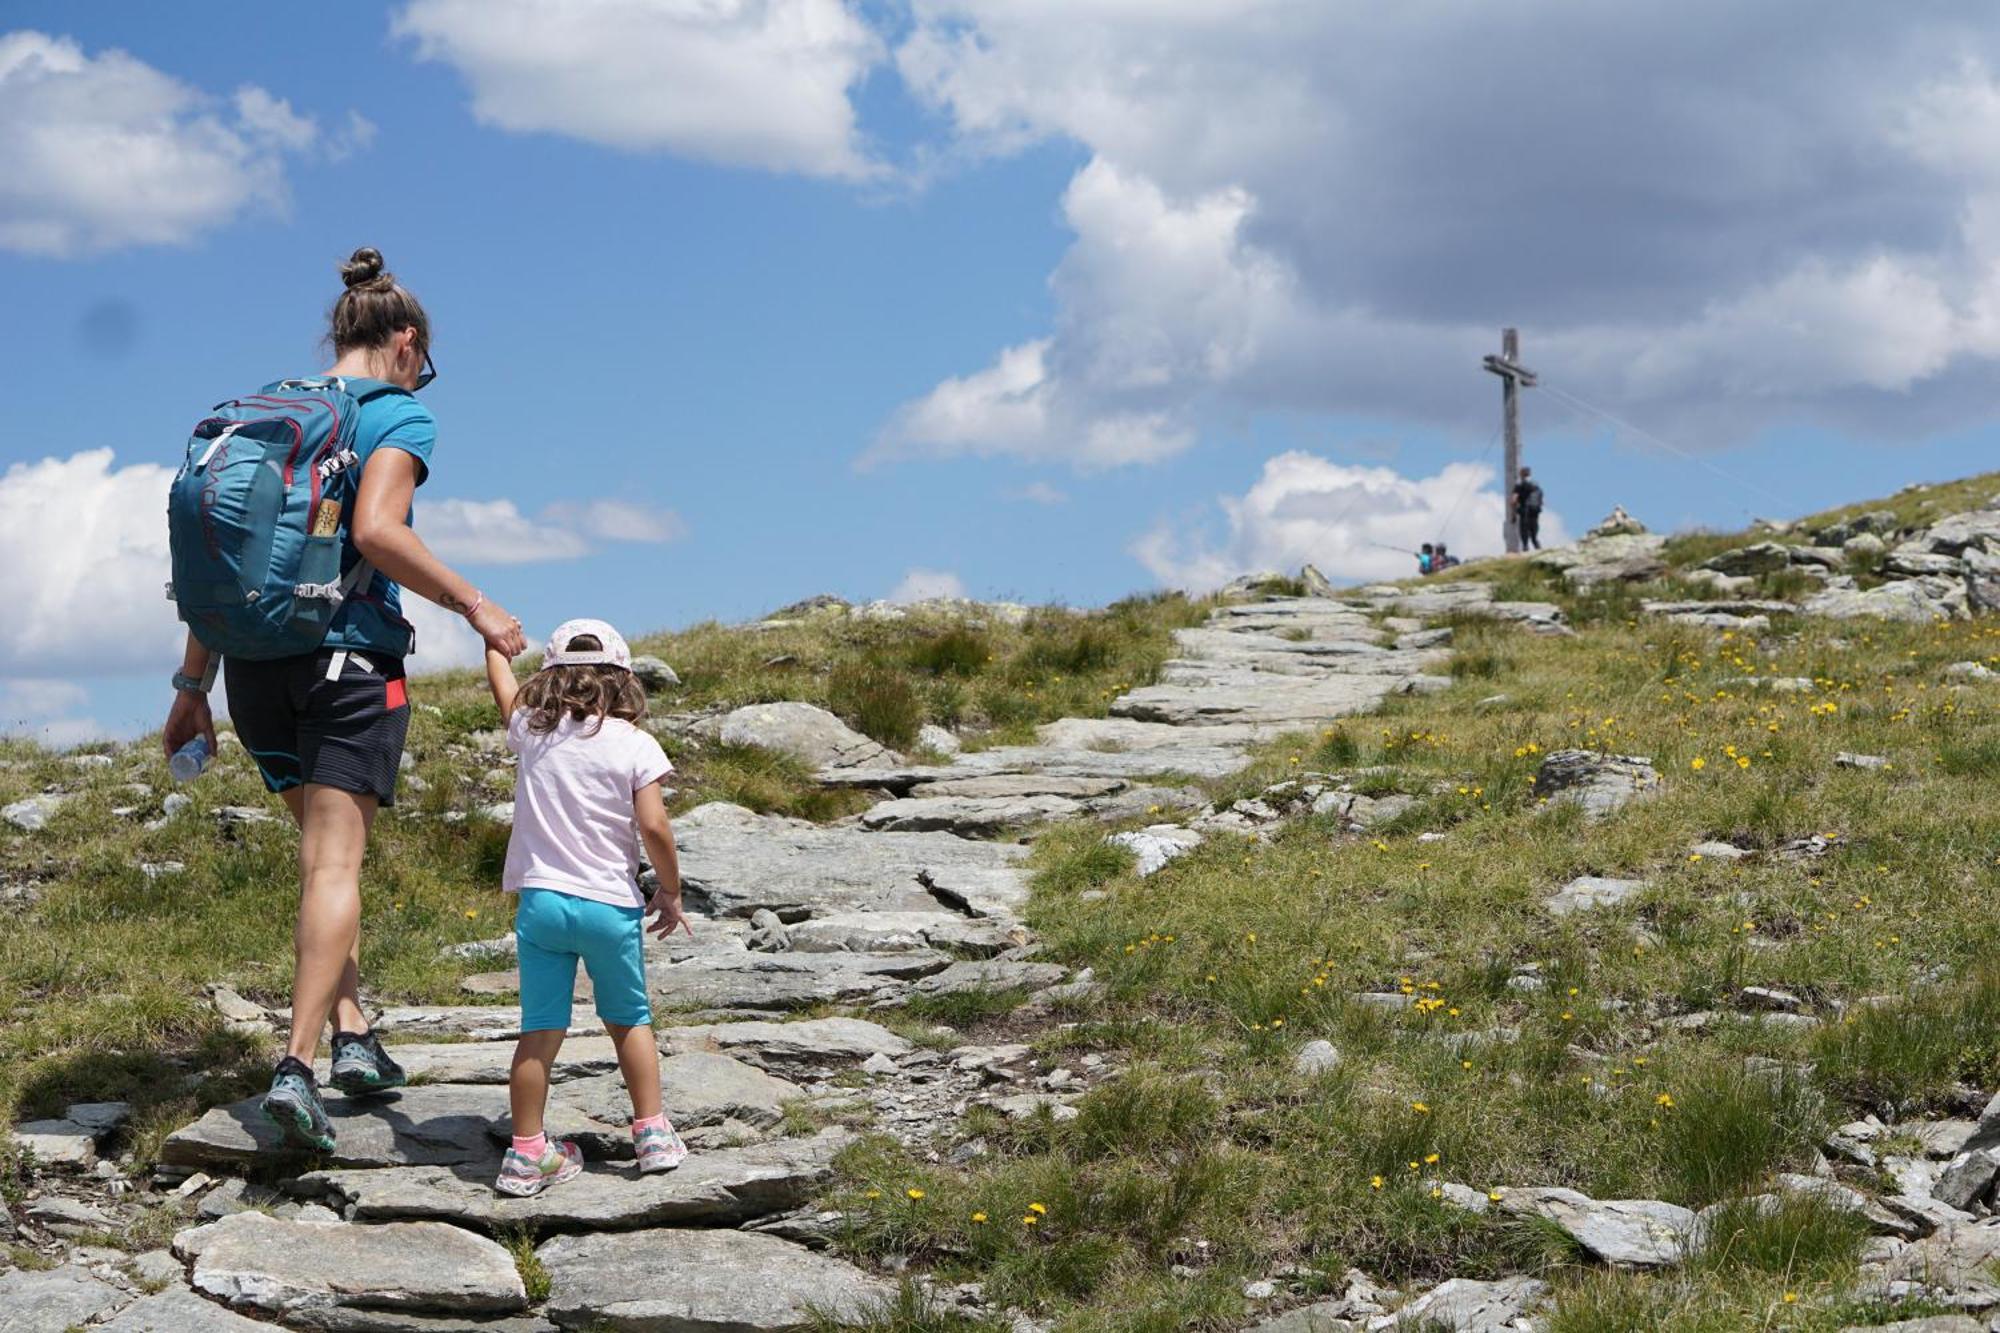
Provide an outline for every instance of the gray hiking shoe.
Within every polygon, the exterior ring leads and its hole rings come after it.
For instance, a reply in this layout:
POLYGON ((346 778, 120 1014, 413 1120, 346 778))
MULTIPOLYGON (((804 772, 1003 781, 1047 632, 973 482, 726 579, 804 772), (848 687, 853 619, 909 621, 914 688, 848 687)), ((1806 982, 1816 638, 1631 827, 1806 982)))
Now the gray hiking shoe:
POLYGON ((373 1032, 362 1034, 336 1032, 333 1039, 330 1084, 350 1096, 388 1091, 406 1085, 407 1077, 401 1066, 391 1058, 373 1032))
POLYGON ((295 1058, 288 1055, 276 1068, 271 1086, 260 1106, 263 1115, 279 1129, 287 1145, 330 1153, 335 1148, 335 1134, 320 1097, 310 1068, 295 1058))

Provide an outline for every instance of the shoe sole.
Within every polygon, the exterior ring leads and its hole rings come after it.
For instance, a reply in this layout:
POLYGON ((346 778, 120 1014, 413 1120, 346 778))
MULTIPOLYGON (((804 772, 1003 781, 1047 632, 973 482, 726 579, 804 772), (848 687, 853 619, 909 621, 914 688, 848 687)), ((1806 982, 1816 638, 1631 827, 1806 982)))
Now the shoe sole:
POLYGON ((639 1175, 662 1174, 676 1169, 687 1159, 688 1152, 684 1150, 664 1163, 647 1164, 642 1162, 638 1168, 639 1175))
POLYGON ((359 1072, 349 1073, 335 1072, 328 1080, 329 1085, 349 1096, 360 1096, 396 1090, 407 1086, 407 1075, 399 1074, 384 1081, 359 1072))
POLYGON ((284 1143, 288 1146, 304 1148, 323 1153, 334 1151, 335 1139, 330 1133, 322 1137, 313 1131, 310 1110, 289 1098, 275 1099, 267 1097, 260 1106, 261 1113, 280 1131, 284 1143))

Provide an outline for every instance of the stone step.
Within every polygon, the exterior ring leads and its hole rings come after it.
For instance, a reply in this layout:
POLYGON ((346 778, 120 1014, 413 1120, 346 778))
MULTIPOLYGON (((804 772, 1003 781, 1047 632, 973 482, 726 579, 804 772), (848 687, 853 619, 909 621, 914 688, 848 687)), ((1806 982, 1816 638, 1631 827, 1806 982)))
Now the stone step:
POLYGON ((406 1222, 375 1226, 283 1220, 247 1211, 176 1236, 174 1252, 192 1261, 190 1280, 195 1290, 235 1307, 333 1333, 380 1328, 375 1316, 418 1314, 473 1316, 506 1315, 526 1308, 527 1296, 512 1255, 491 1239, 439 1222, 406 1222))
POLYGON ((661 1330, 706 1330, 755 1333, 804 1328, 816 1312, 851 1321, 893 1296, 895 1288, 849 1264, 773 1237, 744 1231, 660 1230, 562 1237, 543 1244, 536 1253, 552 1279, 547 1315, 562 1328, 594 1328, 620 1333, 657 1333, 661 1330))
POLYGON ((729 1226, 801 1206, 830 1175, 833 1156, 855 1140, 851 1132, 832 1128, 811 1138, 776 1140, 739 1148, 696 1152, 672 1172, 640 1176, 632 1165, 592 1161, 581 1176, 529 1198, 503 1197, 491 1187, 499 1167, 498 1152, 478 1164, 310 1172, 289 1186, 302 1195, 329 1199, 359 1223, 430 1219, 493 1231, 521 1227, 541 1233, 674 1226, 729 1226))

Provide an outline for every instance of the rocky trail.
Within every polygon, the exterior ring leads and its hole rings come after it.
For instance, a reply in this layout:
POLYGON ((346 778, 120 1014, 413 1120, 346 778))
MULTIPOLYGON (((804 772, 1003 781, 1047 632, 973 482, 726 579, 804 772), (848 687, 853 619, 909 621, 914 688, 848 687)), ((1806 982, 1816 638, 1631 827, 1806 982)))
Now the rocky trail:
MULTIPOLYGON (((676 1172, 642 1179, 633 1172, 616 1058, 584 1006, 555 1073, 549 1132, 578 1140, 591 1164, 583 1178, 530 1200, 502 1198, 490 1189, 507 1136, 504 1089, 517 1011, 478 999, 516 989, 511 969, 469 976, 465 1006, 384 1009, 375 1020, 414 1077, 412 1087, 377 1099, 327 1095, 340 1146, 323 1162, 286 1157, 251 1100, 216 1107, 167 1138, 151 1187, 198 1203, 199 1222, 125 1272, 109 1252, 80 1248, 58 1269, 0 1275, 0 1330, 40 1330, 93 1321, 117 1329, 244 1330, 264 1321, 317 1330, 776 1329, 796 1327, 812 1309, 856 1314, 894 1291, 890 1281, 823 1253, 841 1219, 808 1207, 859 1124, 925 1146, 975 1102, 1014 1117, 1068 1105, 1117 1070, 1091 1060, 1076 1070, 1039 1068, 1025 1042, 933 1049, 860 1016, 783 1020, 813 1007, 889 1010, 915 999, 1014 990, 1029 996, 1016 1022, 1049 1025, 1054 1001, 1087 993, 1093 981, 1041 958, 1022 916, 1029 892, 1024 834, 1060 819, 1175 813, 1186 819, 1120 837, 1159 863, 1213 831, 1247 832, 1280 816, 1263 801, 1210 810, 1190 782, 1239 770, 1257 742, 1372 710, 1389 694, 1443 687, 1450 632, 1425 626, 1446 613, 1483 614, 1561 633, 1554 605, 1493 603, 1486 584, 1225 605, 1207 625, 1177 632, 1179 653, 1151 684, 1117 698, 1105 719, 1069 718, 1041 727, 1037 745, 995 748, 914 766, 808 705, 762 705, 703 722, 713 733, 811 758, 824 785, 864 789, 880 799, 856 818, 824 826, 710 802, 676 821, 695 935, 649 948, 648 981, 660 1010, 665 1106, 695 1151, 676 1172), (531 1244, 549 1286, 532 1300, 506 1241, 531 1244)), ((76 1107, 69 1121, 21 1127, 42 1160, 92 1169, 93 1145, 115 1129, 118 1109, 76 1107)), ((107 1203, 68 1202, 29 1218, 83 1235, 142 1205, 130 1188, 107 1203)), ((225 1015, 251 1026, 279 1019, 224 991, 225 1015)), ((1363 803, 1369 798, 1328 788, 1307 798, 1363 803)), ((479 945, 503 963, 512 940, 479 945)))
MULTIPOLYGON (((1241 771, 1259 743, 1372 711, 1392 696, 1448 686, 1453 621, 1482 616, 1540 636, 1571 633, 1556 604, 1498 599, 1490 582, 1441 582, 1229 603, 1189 630, 1154 682, 1118 696, 1103 718, 1067 718, 1039 727, 1037 743, 958 753, 949 734, 926 735, 929 762, 909 762, 808 704, 764 704, 660 725, 804 759, 823 786, 867 793, 868 809, 824 825, 711 801, 676 821, 694 936, 649 945, 648 982, 657 1004, 666 1108, 695 1152, 676 1172, 640 1179, 632 1168, 617 1061, 584 1004, 554 1075, 549 1132, 577 1139, 590 1163, 583 1178, 530 1200, 502 1198, 490 1189, 508 1133, 504 1089, 516 1015, 508 938, 460 948, 492 966, 466 979, 463 1005, 387 1008, 374 1017, 415 1079, 400 1095, 329 1100, 340 1148, 324 1161, 285 1156, 250 1100, 216 1107, 168 1137, 150 1179, 130 1180, 95 1151, 119 1132, 124 1107, 89 1103, 15 1133, 42 1163, 72 1173, 27 1204, 16 1240, 62 1247, 60 1267, 0 1273, 0 1333, 85 1325, 117 1330, 554 1330, 779 1330, 799 1327, 816 1312, 857 1317, 895 1293, 894 1279, 831 1255, 843 1218, 815 1207, 841 1150, 873 1131, 951 1161, 955 1123, 975 1104, 1010 1118, 1075 1115, 1074 1102, 1122 1072, 1099 1055, 1048 1068, 1029 1044, 1097 983, 1043 956, 1026 921, 1031 837, 1059 821, 1153 822, 1109 837, 1132 851, 1142 876, 1215 836, 1261 837, 1308 810, 1357 834, 1414 799, 1357 791, 1351 775, 1307 774, 1219 807, 1195 783, 1241 771), (904 1007, 999 992, 1023 996, 998 1044, 961 1044, 950 1027, 922 1034, 904 1007), (192 1203, 199 1221, 137 1258, 91 1243, 167 1199, 192 1203)), ((1780 1175, 1756 1207, 1802 1193, 1865 1217, 1876 1236, 1868 1278, 1881 1295, 1977 1311, 1999 1306, 2000 1219, 1980 1216, 2000 1177, 2000 1097, 1982 1113, 1891 1128, 1872 1118, 1842 1126, 1825 1157, 1878 1171, 1894 1192, 1864 1192, 1824 1175, 1780 1175)), ((1758 629, 1774 614, 1953 617, 1999 605, 2000 515, 1983 509, 1885 543, 1868 516, 1802 546, 1760 542, 1722 553, 1688 576, 1714 599, 1645 602, 1644 613, 1713 629, 1758 629), (1755 575, 1806 570, 1820 590, 1796 600, 1745 597, 1755 575), (1878 561, 1865 587, 1850 572, 1862 558, 1878 561)), ((1699 1244, 1712 1215, 1653 1200, 1599 1200, 1556 1187, 1480 1190, 1439 1179, 1434 1193, 1469 1211, 1536 1217, 1598 1263, 1629 1270, 1673 1266, 1699 1244)), ((1533 1329, 1549 1286, 1525 1275, 1393 1293, 1352 1271, 1345 1292, 1259 1323, 1260 1333, 1325 1333, 1423 1324, 1470 1330, 1533 1329)), ((1534 790, 1600 818, 1659 788, 1647 759, 1564 749, 1542 759, 1534 790)), ((1574 588, 1658 578, 1664 541, 1615 520, 1574 546, 1530 557, 1574 588)), ((1545 901, 1551 918, 1613 907, 1647 887, 1636 880, 1582 876, 1545 901)), ((1795 996, 1746 986, 1739 1002, 1776 1023, 1813 1022, 1795 996)), ((274 1030, 283 1018, 219 987, 213 1000, 234 1025, 274 1030)), ((977 1288, 939 1289, 949 1304, 987 1314, 977 1288)), ((1808 837, 1769 854, 1814 858, 1826 841, 1808 837)), ((1742 857, 1736 846, 1702 842, 1689 856, 1742 857)), ((1339 1056, 1318 1041, 1298 1052, 1300 1064, 1339 1056)), ((1955 1315, 1917 1328, 1985 1328, 1955 1315)), ((1409 994, 1358 996, 1396 1010, 1409 994)))

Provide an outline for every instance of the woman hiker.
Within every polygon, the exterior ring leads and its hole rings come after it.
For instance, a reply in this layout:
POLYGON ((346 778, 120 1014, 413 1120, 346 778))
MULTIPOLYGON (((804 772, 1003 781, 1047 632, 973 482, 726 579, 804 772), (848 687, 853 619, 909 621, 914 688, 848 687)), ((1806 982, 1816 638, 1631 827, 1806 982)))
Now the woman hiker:
MULTIPOLYGON (((368 1027, 358 993, 360 870, 375 812, 393 801, 409 716, 403 659, 412 647, 412 630, 401 614, 400 591, 405 588, 467 618, 489 647, 513 657, 525 648, 519 621, 431 553, 409 524, 414 492, 427 476, 436 434, 434 418, 411 394, 433 380, 428 319, 418 300, 386 271, 379 251, 363 247, 340 267, 346 288, 331 308, 329 340, 336 359, 327 375, 376 381, 404 390, 362 398, 353 447, 360 478, 351 513, 340 527, 342 574, 366 560, 375 571, 341 601, 318 650, 273 660, 227 659, 224 674, 230 713, 241 741, 300 828, 300 903, 295 932, 295 972, 289 1045, 262 1103, 262 1111, 294 1145, 329 1151, 336 1141, 312 1071, 327 1018, 333 1019, 332 1084, 349 1093, 373 1092, 401 1086, 406 1077, 368 1027)), ((215 739, 207 688, 213 680, 211 654, 190 632, 162 742, 169 755, 197 736, 215 739)))

